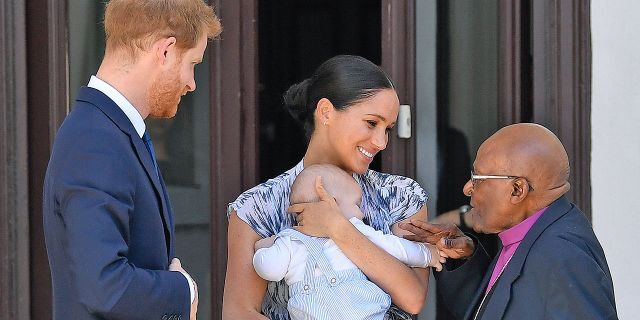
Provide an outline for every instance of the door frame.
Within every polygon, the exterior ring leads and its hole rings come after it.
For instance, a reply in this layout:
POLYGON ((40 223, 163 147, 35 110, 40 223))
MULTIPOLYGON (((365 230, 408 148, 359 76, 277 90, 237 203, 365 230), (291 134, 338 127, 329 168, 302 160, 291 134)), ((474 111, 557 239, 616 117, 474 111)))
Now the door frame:
POLYGON ((227 206, 243 191, 258 183, 258 151, 257 138, 258 134, 257 99, 258 71, 257 66, 257 0, 214 0, 213 4, 223 24, 222 40, 215 40, 208 51, 211 68, 210 92, 212 105, 211 122, 211 218, 211 275, 212 319, 221 319, 227 256, 227 206))
POLYGON ((533 122, 543 125, 555 133, 565 146, 568 154, 571 168, 570 179, 572 187, 567 196, 591 219, 591 75, 590 0, 548 0, 532 1, 524 0, 500 1, 498 3, 499 87, 499 97, 498 101, 499 117, 498 122, 500 127, 519 122, 533 122))
MULTIPOLYGON (((382 0, 382 26, 381 35, 382 57, 382 67, 393 81, 401 104, 406 104, 410 106, 412 115, 418 114, 415 92, 416 49, 415 32, 415 1, 382 0)), ((415 116, 411 117, 412 137, 408 139, 400 138, 395 133, 390 135, 387 147, 381 154, 381 166, 383 172, 395 174, 416 178, 416 125, 415 116)))
POLYGON ((0 319, 30 319, 29 254, 29 218, 27 154, 27 74, 26 53, 25 6, 24 0, 4 1, 0 4, 0 26, 5 27, 0 33, 0 97, 0 137, 0 163, 4 165, 0 169, 0 319))
POLYGON ((52 294, 50 273, 45 245, 42 218, 42 194, 44 178, 55 135, 68 111, 68 91, 67 58, 68 42, 66 24, 67 13, 65 0, 42 0, 38 1, 26 1, 26 59, 27 63, 28 163, 29 242, 30 258, 29 264, 30 282, 30 304, 31 319, 50 319, 52 312, 52 294))
POLYGON ((570 175, 571 189, 567 196, 591 219, 591 96, 591 76, 592 64, 591 47, 590 0, 545 0, 543 1, 531 1, 531 25, 533 66, 532 89, 532 105, 533 121, 544 125, 556 134, 563 143, 568 153, 571 170, 570 175))

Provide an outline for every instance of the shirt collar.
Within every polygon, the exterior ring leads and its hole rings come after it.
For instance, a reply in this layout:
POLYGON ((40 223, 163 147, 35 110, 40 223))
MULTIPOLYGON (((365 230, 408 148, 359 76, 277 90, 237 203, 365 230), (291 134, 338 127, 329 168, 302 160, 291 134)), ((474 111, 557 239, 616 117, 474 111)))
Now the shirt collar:
POLYGON ((528 232, 538 219, 544 213, 548 207, 545 207, 536 212, 535 214, 529 217, 518 224, 506 230, 499 233, 498 235, 504 247, 517 243, 522 241, 528 232))
POLYGON ((109 84, 95 76, 92 76, 87 86, 100 91, 116 103, 117 106, 123 111, 134 127, 139 136, 142 137, 146 129, 146 126, 142 117, 138 111, 119 91, 109 84))

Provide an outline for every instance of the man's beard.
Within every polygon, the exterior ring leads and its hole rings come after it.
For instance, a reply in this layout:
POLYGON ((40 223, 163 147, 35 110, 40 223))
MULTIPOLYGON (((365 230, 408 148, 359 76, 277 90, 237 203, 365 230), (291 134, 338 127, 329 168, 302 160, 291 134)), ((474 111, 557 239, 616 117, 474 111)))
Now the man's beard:
POLYGON ((178 67, 167 72, 166 76, 162 76, 158 79, 155 80, 151 86, 148 97, 148 104, 151 108, 150 112, 150 116, 157 118, 171 118, 175 116, 182 93, 183 88, 180 84, 178 67))

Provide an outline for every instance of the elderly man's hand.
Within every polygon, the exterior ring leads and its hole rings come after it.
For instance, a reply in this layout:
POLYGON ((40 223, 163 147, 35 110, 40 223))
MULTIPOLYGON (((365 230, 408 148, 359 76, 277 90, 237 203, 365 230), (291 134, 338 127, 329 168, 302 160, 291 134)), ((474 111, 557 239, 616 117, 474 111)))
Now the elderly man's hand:
POLYGON ((413 241, 424 242, 436 245, 442 256, 454 259, 467 258, 472 255, 475 249, 475 245, 472 239, 465 235, 459 228, 452 224, 433 224, 423 221, 411 219, 408 223, 400 223, 399 227, 414 234, 412 235, 405 235, 404 238, 413 241))

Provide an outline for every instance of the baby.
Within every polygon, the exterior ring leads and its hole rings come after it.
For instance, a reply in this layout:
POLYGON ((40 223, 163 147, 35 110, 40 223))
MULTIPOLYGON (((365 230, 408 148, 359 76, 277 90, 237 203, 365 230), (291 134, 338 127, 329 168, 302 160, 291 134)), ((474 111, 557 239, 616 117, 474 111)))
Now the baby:
MULTIPOLYGON (((274 236, 256 241, 253 263, 257 274, 269 281, 285 280, 289 287, 288 311, 292 320, 303 319, 383 319, 391 303, 390 296, 372 282, 345 256, 331 239, 307 236, 293 229, 286 229, 274 236)), ((338 206, 349 221, 375 244, 410 267, 435 267, 440 271, 445 258, 440 257, 436 248, 428 244, 412 242, 394 235, 382 233, 365 224, 362 220, 364 215, 360 209, 362 191, 355 179, 344 171, 334 165, 312 165, 302 171, 297 177, 291 189, 290 204, 319 201, 315 188, 315 178, 321 175, 326 191, 334 197, 338 206)))

